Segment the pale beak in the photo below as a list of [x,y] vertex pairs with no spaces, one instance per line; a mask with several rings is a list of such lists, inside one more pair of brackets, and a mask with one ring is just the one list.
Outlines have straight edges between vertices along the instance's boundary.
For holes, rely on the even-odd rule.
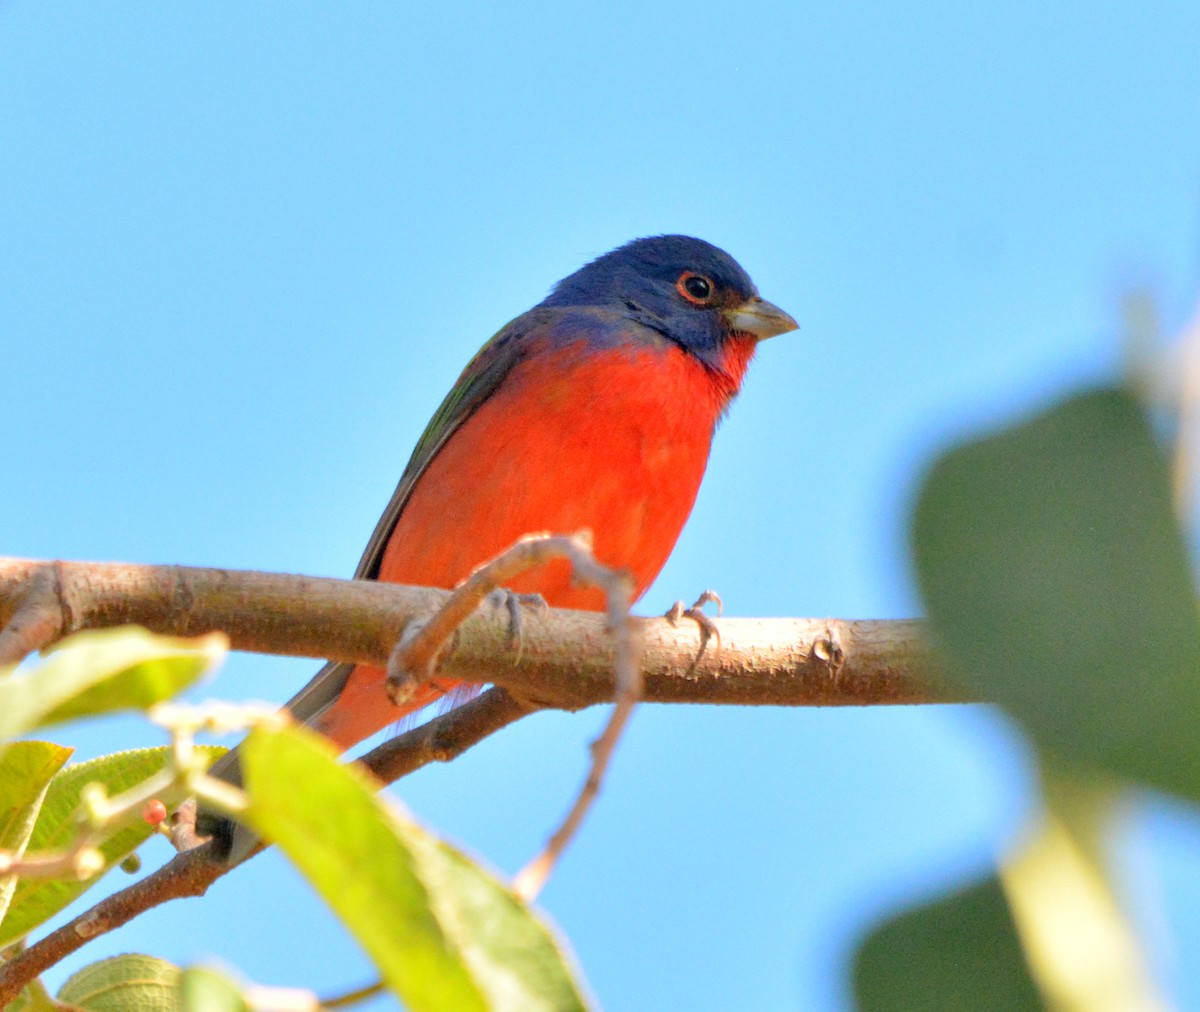
[[735,308],[723,310],[722,313],[732,330],[749,334],[761,340],[765,339],[798,329],[799,326],[792,316],[773,304],[755,296]]

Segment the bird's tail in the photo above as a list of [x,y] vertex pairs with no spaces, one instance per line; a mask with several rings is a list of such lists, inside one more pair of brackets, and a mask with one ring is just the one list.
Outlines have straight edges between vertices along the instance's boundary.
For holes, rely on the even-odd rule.
[[[323,666],[303,689],[283,707],[296,721],[312,727],[330,739],[343,752],[378,731],[428,706],[455,688],[453,683],[432,681],[423,684],[411,700],[400,706],[391,705],[383,691],[386,674],[383,670],[359,665],[330,662]],[[256,848],[259,839],[249,829],[227,816],[201,807],[197,814],[197,833],[213,837],[220,854],[231,865],[240,863]],[[236,747],[218,759],[209,770],[210,775],[236,786],[243,786],[240,755]]]

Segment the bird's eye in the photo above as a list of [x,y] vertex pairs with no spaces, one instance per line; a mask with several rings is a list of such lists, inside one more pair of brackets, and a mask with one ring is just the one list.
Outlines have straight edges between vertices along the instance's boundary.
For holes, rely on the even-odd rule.
[[677,281],[676,288],[685,299],[695,305],[704,306],[710,303],[714,294],[714,285],[710,279],[702,275],[692,272],[684,272]]

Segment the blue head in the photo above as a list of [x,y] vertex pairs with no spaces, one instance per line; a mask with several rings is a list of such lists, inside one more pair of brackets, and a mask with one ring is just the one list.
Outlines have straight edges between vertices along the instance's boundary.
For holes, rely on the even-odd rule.
[[761,339],[797,328],[791,316],[761,298],[747,273],[728,253],[702,240],[682,235],[664,235],[635,240],[592,261],[557,284],[542,306],[601,306],[613,309],[658,331],[690,353],[718,367],[723,346],[735,332]]

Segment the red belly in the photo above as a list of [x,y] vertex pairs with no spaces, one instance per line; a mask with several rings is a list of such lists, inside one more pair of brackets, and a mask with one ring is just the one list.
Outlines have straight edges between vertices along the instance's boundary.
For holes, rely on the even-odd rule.
[[[691,510],[706,466],[714,425],[723,406],[702,365],[674,347],[582,354],[579,346],[538,354],[515,368],[495,394],[471,416],[433,460],[415,488],[382,558],[380,580],[449,588],[524,534],[540,531],[567,533],[590,528],[597,558],[607,565],[630,571],[638,596],[645,592],[666,561]],[[552,606],[601,609],[604,601],[597,590],[572,586],[564,563],[529,573],[513,583],[513,590],[541,593]]]
[[[378,579],[391,582],[449,588],[525,534],[542,531],[570,533],[589,528],[598,561],[631,573],[637,598],[645,592],[665,563],[692,508],[705,469],[715,425],[736,389],[753,352],[753,341],[731,341],[731,375],[716,375],[674,346],[593,351],[582,345],[540,351],[514,368],[494,394],[456,431],[419,478],[383,554]],[[449,686],[431,684],[403,711],[389,705],[383,692],[384,671],[358,666],[334,706],[317,721],[321,730],[344,749],[439,697]],[[602,610],[605,604],[601,591],[572,585],[568,565],[556,561],[524,574],[509,585],[513,591],[540,594],[554,607]]]

